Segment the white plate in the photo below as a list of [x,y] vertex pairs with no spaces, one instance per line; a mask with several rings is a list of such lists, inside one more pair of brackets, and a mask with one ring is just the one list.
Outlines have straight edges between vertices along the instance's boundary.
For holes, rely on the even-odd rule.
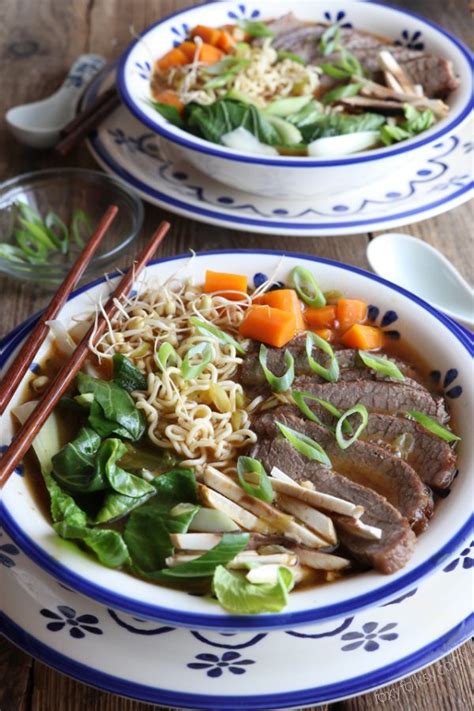
[[[63,541],[53,531],[28,484],[22,476],[12,476],[3,490],[0,505],[0,517],[6,530],[26,553],[47,572],[68,586],[101,603],[134,615],[182,627],[212,629],[226,632],[283,629],[336,619],[397,598],[419,584],[422,578],[443,567],[453,554],[472,534],[471,506],[473,446],[469,416],[472,411],[472,390],[468,387],[472,366],[473,343],[448,319],[416,297],[374,275],[346,265],[297,254],[256,251],[233,250],[228,252],[201,253],[189,260],[187,255],[166,259],[149,266],[140,279],[142,290],[158,278],[166,279],[180,270],[182,276],[191,273],[197,283],[203,283],[206,268],[248,274],[249,281],[256,285],[278,269],[277,277],[286,282],[293,267],[304,264],[314,272],[323,290],[336,289],[351,295],[363,295],[371,305],[370,319],[384,328],[385,333],[404,338],[422,353],[430,353],[430,364],[437,378],[445,387],[445,394],[463,440],[458,449],[459,472],[448,498],[437,504],[436,513],[427,530],[418,538],[412,558],[403,569],[389,576],[370,571],[343,579],[331,585],[297,591],[290,596],[288,605],[282,613],[258,615],[230,615],[205,597],[197,597],[135,578],[119,570],[106,568],[72,543]],[[75,315],[89,313],[93,304],[106,299],[114,280],[104,278],[78,290],[63,308],[60,320],[67,325]],[[0,355],[0,367],[7,363],[21,345],[32,321],[8,337]],[[0,445],[6,446],[15,433],[7,410],[0,440]],[[26,379],[8,409],[22,401]],[[37,357],[39,363],[51,345],[47,340]]]
[[[355,234],[397,227],[429,218],[452,209],[468,200],[472,193],[471,165],[473,144],[469,121],[428,149],[428,157],[413,162],[382,180],[358,190],[325,197],[320,195],[305,201],[283,201],[260,197],[224,186],[187,164],[176,162],[166,156],[166,144],[128,112],[124,106],[119,106],[88,139],[88,147],[100,165],[108,172],[121,178],[145,200],[175,213],[207,223],[250,232],[302,236],[323,236]],[[88,90],[84,106],[88,105],[111,79],[110,73],[101,76]]]
[[[469,571],[474,562],[474,541],[455,556],[446,567],[416,590],[386,606],[369,609],[355,616],[293,631],[265,633],[248,632],[235,634],[179,629],[137,619],[98,604],[65,588],[31,562],[0,529],[0,632],[24,650],[46,664],[85,683],[113,693],[160,705],[217,710],[288,708],[330,702],[367,692],[400,679],[441,658],[470,637],[472,630]],[[408,680],[400,686],[401,704],[407,708],[414,683]],[[380,690],[376,695],[380,707],[390,698],[386,692]],[[433,682],[433,671],[426,670],[421,682],[427,685]]]

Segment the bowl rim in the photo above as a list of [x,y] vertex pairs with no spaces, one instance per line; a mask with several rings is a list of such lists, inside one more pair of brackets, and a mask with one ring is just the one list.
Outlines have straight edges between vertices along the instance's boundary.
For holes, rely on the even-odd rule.
[[[467,101],[445,126],[427,136],[422,133],[419,138],[415,137],[394,145],[362,152],[352,157],[343,157],[331,159],[304,158],[251,156],[225,147],[197,137],[173,126],[167,122],[163,124],[150,118],[140,107],[137,100],[129,90],[125,76],[128,61],[131,54],[138,43],[157,27],[171,19],[176,18],[190,11],[212,4],[228,2],[228,0],[208,0],[198,6],[190,6],[162,18],[147,27],[130,44],[120,57],[117,70],[117,85],[119,93],[126,107],[144,124],[155,132],[185,148],[216,157],[248,164],[279,167],[306,168],[344,166],[379,160],[400,155],[437,141],[462,123],[471,112],[473,81],[471,72],[471,91],[467,93]],[[417,13],[389,4],[382,4],[376,0],[365,0],[365,2],[418,20],[445,37],[461,52],[468,64],[472,66],[473,57],[467,46],[450,32],[434,22]]]
[[[315,623],[355,613],[360,610],[395,598],[443,565],[447,557],[454,553],[467,538],[474,525],[474,514],[470,515],[448,541],[415,568],[396,579],[381,586],[375,591],[368,591],[340,602],[288,613],[266,614],[261,616],[200,613],[178,611],[158,604],[141,602],[135,598],[112,591],[78,574],[46,552],[17,524],[14,516],[5,506],[4,500],[0,498],[0,523],[19,546],[32,560],[58,580],[77,591],[103,604],[136,616],[174,624],[180,627],[202,628],[234,631],[251,629],[270,630]],[[251,255],[279,255],[334,267],[360,275],[387,287],[411,300],[436,318],[461,344],[470,356],[474,358],[474,337],[456,323],[423,300],[405,289],[363,269],[337,261],[289,251],[279,251],[265,249],[200,251],[199,256],[246,254]],[[2,367],[39,316],[40,312],[31,317],[0,341],[0,367]],[[73,299],[109,279],[119,276],[119,271],[99,278],[75,290],[67,300]],[[188,253],[151,261],[149,267],[172,261],[189,260]]]
[[[134,226],[125,239],[105,253],[93,257],[87,269],[100,267],[114,258],[127,248],[138,235],[143,225],[145,212],[143,202],[138,194],[130,188],[122,178],[113,176],[106,172],[92,169],[76,167],[54,167],[19,174],[0,183],[0,202],[4,196],[4,193],[14,187],[39,176],[50,178],[59,177],[63,175],[78,175],[79,177],[99,179],[109,183],[120,190],[130,201],[133,213]],[[6,275],[27,279],[31,276],[38,276],[42,279],[50,277],[57,278],[67,273],[73,267],[73,262],[53,264],[37,264],[25,263],[19,264],[0,258],[0,268]]]

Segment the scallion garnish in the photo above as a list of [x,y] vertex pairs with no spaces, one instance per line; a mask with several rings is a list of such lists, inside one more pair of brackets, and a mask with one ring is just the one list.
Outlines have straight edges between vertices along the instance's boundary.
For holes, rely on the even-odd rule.
[[220,88],[226,86],[231,79],[235,77],[235,73],[229,71],[222,74],[214,78],[207,81],[203,86],[203,90]]
[[[346,449],[352,445],[360,436],[367,425],[368,421],[368,412],[366,407],[362,404],[358,404],[345,412],[339,419],[336,425],[335,434],[338,445],[342,449]],[[361,422],[352,436],[348,439],[344,439],[343,432],[344,424],[347,423],[347,418],[355,414],[359,414],[361,418]]]
[[301,299],[309,306],[318,308],[324,306],[326,302],[324,295],[311,272],[307,269],[302,267],[295,267],[292,271],[290,278],[291,283],[295,289],[300,299]]
[[406,413],[409,418],[414,420],[417,422],[429,432],[442,439],[447,442],[458,441],[462,439],[449,430],[444,427],[438,422],[424,413],[415,410],[411,410]]
[[76,208],[73,213],[71,223],[71,230],[72,237],[78,246],[83,247],[85,243],[89,238],[93,231],[93,227],[89,217],[81,208]]
[[252,37],[258,37],[263,38],[270,37],[274,37],[274,32],[264,23],[260,21],[255,21],[242,19],[239,23],[239,26],[248,34]]
[[237,340],[230,335],[213,325],[198,318],[193,316],[189,320],[193,326],[206,335],[210,334],[216,338],[218,342],[224,345],[230,345],[234,346],[237,352],[241,354],[245,354],[245,350]]
[[350,97],[357,95],[362,87],[362,84],[358,83],[351,83],[346,85],[338,87],[330,91],[325,93],[322,99],[323,104],[328,104],[338,100]]
[[309,459],[316,461],[327,467],[331,467],[331,461],[322,447],[312,439],[306,435],[288,427],[279,422],[275,422],[282,434],[296,450],[305,456]]
[[[324,399],[318,397],[307,391],[292,390],[292,397],[296,405],[307,418],[316,423],[329,429],[334,430],[334,427],[330,427],[321,421],[317,415],[310,408],[306,403],[305,400],[311,400],[316,402],[338,419],[342,417],[343,413],[335,406],[330,402]],[[346,434],[351,434],[353,430],[349,422],[343,421],[342,428]]]
[[45,223],[51,236],[54,236],[56,243],[56,247],[60,249],[63,254],[67,254],[69,247],[69,232],[67,227],[61,219],[54,212],[50,211],[46,214]]
[[282,392],[290,388],[295,376],[294,359],[290,351],[286,349],[284,353],[284,362],[287,369],[285,373],[281,376],[277,376],[267,367],[268,348],[263,344],[261,344],[259,354],[259,361],[267,381],[272,389],[273,392]]
[[[273,499],[274,494],[270,480],[261,462],[253,458],[245,456],[239,456],[237,464],[237,473],[240,485],[246,493],[267,503],[271,503]],[[246,473],[250,473],[257,474],[259,482],[256,486],[249,484],[244,478]]]
[[339,24],[335,23],[327,28],[321,36],[319,46],[321,52],[323,56],[327,56],[339,48],[340,30]]
[[337,64],[324,63],[320,65],[321,70],[327,75],[338,80],[345,80],[350,78],[350,74],[346,73],[348,72]]
[[366,351],[360,350],[357,352],[362,361],[367,367],[384,376],[400,381],[404,381],[405,377],[395,363],[384,357],[375,355]]
[[278,61],[282,61],[285,59],[289,59],[300,64],[305,65],[305,61],[300,55],[284,50],[279,50],[277,53],[277,57]]
[[[307,358],[311,369],[326,380],[330,382],[336,382],[339,378],[340,369],[338,361],[333,349],[329,343],[313,332],[307,332],[305,346]],[[318,363],[312,356],[312,352],[313,344],[319,348],[330,357],[329,367],[327,368]]]
[[178,367],[179,361],[179,357],[173,345],[167,342],[163,342],[160,347],[157,354],[155,355],[155,359],[157,364],[163,372],[170,366],[173,364]]
[[[205,368],[211,361],[214,354],[214,350],[210,343],[204,342],[192,346],[187,352],[181,365],[181,372],[184,379],[195,379],[202,373]],[[191,365],[191,359],[196,356],[201,356],[201,360],[197,363]]]

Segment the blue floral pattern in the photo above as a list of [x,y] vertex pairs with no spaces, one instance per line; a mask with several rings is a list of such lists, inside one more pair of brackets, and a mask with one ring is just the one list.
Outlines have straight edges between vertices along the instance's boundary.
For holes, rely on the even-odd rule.
[[463,392],[462,386],[458,384],[451,387],[453,383],[458,377],[459,374],[457,369],[453,368],[447,370],[443,378],[441,371],[437,370],[430,371],[430,377],[434,384],[442,388],[446,397],[453,399],[459,398]]
[[400,39],[396,40],[394,44],[405,47],[412,50],[416,50],[420,51],[424,50],[425,46],[422,40],[422,32],[418,30],[412,33],[407,30],[403,30]]
[[352,23],[345,20],[346,16],[346,12],[340,9],[337,13],[333,13],[329,11],[324,12],[324,17],[326,21],[332,24],[338,23],[341,28],[351,28],[353,27]]
[[[11,543],[2,543],[0,546],[0,564],[7,568],[15,567],[16,563],[13,557],[18,556],[20,553],[19,549]],[[0,529],[0,539],[4,536],[3,531],[1,526]]]
[[207,676],[211,678],[217,678],[221,676],[225,669],[233,674],[238,675],[244,674],[247,670],[243,667],[250,665],[255,664],[255,660],[246,659],[242,659],[239,652],[227,651],[220,657],[214,654],[202,653],[195,656],[198,662],[187,663],[187,668],[198,670],[206,670]]
[[107,609],[108,613],[114,622],[119,626],[131,633],[144,636],[151,636],[160,635],[169,632],[174,631],[175,628],[168,626],[162,626],[157,627],[148,621],[136,618],[132,618],[132,622],[127,622],[122,615],[111,609]]
[[77,616],[76,610],[66,605],[57,605],[57,612],[44,608],[40,610],[40,614],[51,621],[47,623],[46,628],[50,631],[57,632],[65,628],[67,628],[71,637],[75,639],[80,639],[84,638],[86,632],[96,635],[103,635],[102,630],[96,626],[99,622],[96,616],[89,614],[84,614]]
[[260,11],[256,9],[252,10],[251,12],[247,10],[246,6],[243,4],[239,4],[236,10],[232,12],[232,10],[227,13],[229,18],[235,21],[238,21],[244,19],[249,19],[254,20],[260,16]]
[[174,37],[173,42],[173,46],[176,47],[184,40],[185,40],[188,35],[189,31],[189,25],[186,23],[182,23],[180,26],[172,26],[171,31]]
[[[396,311],[392,310],[387,310],[382,316],[379,326],[384,329],[396,322],[398,319],[398,315]],[[368,310],[368,318],[369,322],[376,324],[380,314],[380,309],[374,305],[369,305]],[[389,337],[396,340],[400,339],[400,332],[397,330],[392,329],[388,330],[384,330],[384,334]]]
[[370,652],[378,650],[380,646],[377,640],[392,641],[398,638],[398,634],[390,631],[394,629],[398,623],[390,623],[381,627],[377,632],[378,622],[369,622],[362,625],[362,632],[349,632],[342,635],[341,640],[351,642],[341,647],[341,651],[352,651],[362,646],[365,651]]
[[474,567],[474,558],[472,554],[474,546],[474,540],[472,540],[468,547],[464,548],[459,555],[444,568],[443,567],[444,572],[451,572],[455,570],[458,566],[462,566],[463,569],[468,570]]
[[[19,464],[14,470],[14,471],[17,475],[22,476],[24,475],[24,468],[22,464]],[[4,453],[8,449],[9,445],[5,444],[0,446],[0,455]],[[0,456],[0,460],[1,462],[1,458]]]
[[151,77],[151,64],[147,61],[143,61],[142,63],[138,62],[135,62],[135,67],[137,70],[139,76],[144,80],[149,81]]

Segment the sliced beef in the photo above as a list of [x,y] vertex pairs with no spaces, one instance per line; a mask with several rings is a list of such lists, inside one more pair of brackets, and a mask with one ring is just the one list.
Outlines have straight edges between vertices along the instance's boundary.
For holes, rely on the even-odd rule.
[[[459,81],[449,60],[423,51],[410,49],[392,44],[388,38],[384,38],[350,28],[342,28],[340,37],[341,45],[356,56],[366,71],[377,79],[379,74],[378,53],[383,50],[388,50],[408,73],[413,83],[422,85],[426,96],[444,98],[459,86]],[[316,23],[307,23],[298,19],[290,13],[268,24],[275,33],[273,45],[276,49],[292,51],[303,57],[305,61],[314,64],[320,64],[327,61],[332,62],[338,59],[338,53],[323,57],[320,51],[319,44],[322,35],[327,28],[327,25]]]
[[451,485],[456,469],[456,454],[448,443],[428,432],[416,422],[408,419],[383,414],[371,413],[369,417],[367,426],[362,434],[362,438],[387,449],[393,452],[393,443],[404,434],[410,435],[413,439],[413,445],[405,461],[414,469],[425,483],[434,488],[445,489]]
[[382,529],[382,539],[377,541],[368,540],[346,530],[343,525],[343,517],[333,516],[341,544],[355,559],[386,574],[391,574],[403,567],[412,555],[416,538],[407,521],[386,499],[371,489],[361,486],[346,477],[302,456],[283,438],[260,440],[253,448],[250,454],[261,461],[268,472],[276,465],[296,480],[311,480],[319,492],[342,498],[365,508],[362,518],[363,522]]
[[321,445],[331,460],[334,470],[352,480],[375,491],[386,498],[409,521],[416,532],[424,531],[433,512],[432,494],[409,464],[389,453],[384,449],[368,442],[356,441],[346,451],[340,448],[332,432],[308,420],[304,420],[296,416],[292,407],[280,407],[257,418],[253,425],[256,432],[266,437],[276,437],[280,435],[276,422],[280,422],[297,431],[305,434]]
[[[319,383],[308,376],[297,377],[293,384],[293,389],[305,390],[332,403],[341,410],[346,410],[357,404],[363,404],[371,412],[391,414],[404,414],[410,410],[420,411],[436,419],[441,423],[446,423],[449,419],[443,398],[431,395],[425,388],[414,386],[406,382],[395,382],[387,380],[357,380],[345,382],[329,383]],[[313,408],[313,403],[308,401],[309,406]]]

